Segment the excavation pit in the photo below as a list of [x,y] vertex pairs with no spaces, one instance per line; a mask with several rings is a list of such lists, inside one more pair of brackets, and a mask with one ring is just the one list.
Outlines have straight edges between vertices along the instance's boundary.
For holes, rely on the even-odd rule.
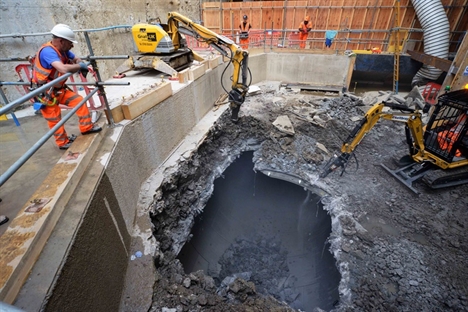
[[265,295],[270,295],[294,308],[309,311],[316,307],[329,311],[339,300],[338,287],[340,276],[333,257],[329,251],[328,237],[331,231],[331,220],[320,204],[320,197],[298,185],[269,177],[253,170],[252,152],[244,153],[224,171],[222,177],[215,180],[213,194],[203,211],[196,219],[188,241],[182,249],[178,257],[182,263],[187,274],[201,270],[213,277],[218,287],[218,292],[223,293],[229,282],[238,277],[254,282],[257,292]]
[[213,194],[201,215],[197,217],[191,233],[193,237],[185,245],[178,256],[187,274],[201,270],[214,277],[217,286],[224,286],[234,277],[240,277],[254,282],[258,292],[264,295],[270,295],[289,304],[293,308],[311,312],[315,306],[329,311],[339,301],[338,288],[340,276],[333,257],[329,251],[328,237],[331,231],[331,219],[320,205],[320,197],[297,185],[281,180],[275,179],[254,171],[251,152],[245,152],[227,168],[223,175],[215,181]]

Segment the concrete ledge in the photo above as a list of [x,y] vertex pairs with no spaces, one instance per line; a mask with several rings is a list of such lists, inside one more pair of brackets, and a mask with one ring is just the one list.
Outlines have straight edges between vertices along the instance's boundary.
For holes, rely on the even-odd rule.
[[216,56],[209,59],[208,60],[208,66],[210,69],[214,69],[215,68],[220,64],[221,60],[221,56],[219,55]]
[[132,120],[139,116],[158,104],[172,95],[172,88],[170,82],[162,82],[152,91],[133,101],[122,104],[122,108],[123,114],[127,120]]
[[[81,228],[98,232],[99,239],[94,240],[91,234],[85,233],[88,244],[96,245],[97,251],[87,244],[85,252],[79,250],[81,254],[96,254],[100,252],[110,256],[108,248],[113,248],[115,253],[120,243],[118,239],[115,244],[111,241],[104,246],[98,242],[104,241],[104,235],[115,230],[115,227],[103,222],[95,222],[96,226],[105,227],[106,231],[99,231],[94,227],[86,226],[86,215],[90,214],[90,218],[98,219],[92,211],[92,198],[96,196],[95,189],[102,177],[106,163],[107,157],[112,151],[120,133],[124,130],[124,127],[116,127],[108,129],[99,147],[64,210],[60,218],[13,305],[25,311],[47,311],[52,310],[50,301],[45,300],[61,285],[60,279],[68,279],[67,272],[60,274],[63,267],[71,265],[65,259],[76,258],[73,244],[80,239]],[[121,269],[105,275],[100,275],[99,281],[109,284],[110,280],[118,278],[125,273]],[[89,288],[90,282],[71,277],[69,283],[80,283]],[[88,262],[88,268],[83,269],[80,275],[84,279],[84,270],[103,270],[97,265],[90,266]],[[102,263],[109,271],[114,270],[112,266],[106,263]],[[113,287],[111,291],[118,297],[118,287]],[[99,207],[103,214],[109,210]],[[107,301],[108,306],[105,310],[110,309],[111,302]],[[116,262],[116,255],[112,254],[112,259]],[[63,306],[55,310],[65,310],[65,306]],[[92,299],[92,295],[88,297],[88,304]],[[68,305],[66,310],[73,310]],[[110,200],[113,209],[115,204]],[[112,219],[108,214],[105,218]],[[79,310],[85,309],[83,305]],[[100,287],[93,284],[94,288]],[[124,259],[129,258],[125,254]],[[105,236],[107,241],[109,236]],[[87,257],[86,261],[91,260]]]
[[196,80],[206,73],[206,63],[205,62],[203,62],[198,66],[192,66],[189,71],[189,80],[195,81]]
[[[125,118],[121,105],[120,105],[110,108],[112,116],[115,123],[118,123],[125,119]],[[105,113],[107,117],[107,110],[104,111]]]
[[190,68],[188,68],[184,70],[179,72],[178,74],[179,82],[182,83],[187,83],[189,80],[189,74]]
[[30,199],[29,203],[25,205],[6,231],[0,238],[0,268],[0,300],[9,303],[13,303],[28,275],[35,263],[76,187],[106,131],[108,127],[104,127],[102,133],[85,136],[79,136],[70,148],[62,157]]

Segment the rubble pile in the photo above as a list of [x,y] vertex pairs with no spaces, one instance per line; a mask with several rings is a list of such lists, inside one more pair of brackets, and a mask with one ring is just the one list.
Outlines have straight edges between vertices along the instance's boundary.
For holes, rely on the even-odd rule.
[[[279,83],[265,82],[259,85],[261,92],[247,98],[241,109],[239,123],[231,123],[228,113],[219,120],[195,154],[183,160],[167,174],[161,188],[156,191],[151,212],[157,244],[155,258],[157,281],[154,286],[153,304],[150,311],[293,311],[287,304],[294,299],[294,294],[286,294],[286,288],[273,290],[274,286],[260,275],[274,275],[282,264],[281,251],[275,263],[264,263],[255,257],[257,248],[279,248],[272,242],[252,241],[239,241],[228,249],[220,261],[222,265],[221,274],[213,278],[200,271],[186,275],[176,256],[188,238],[196,216],[203,213],[203,209],[213,190],[213,182],[236,157],[245,150],[254,150],[255,170],[272,169],[294,175],[324,191],[322,202],[332,219],[332,231],[329,240],[342,277],[339,288],[340,300],[334,311],[468,311],[468,242],[465,238],[468,221],[468,185],[433,191],[418,183],[414,185],[421,193],[418,197],[385,172],[378,164],[393,166],[392,159],[394,155],[407,153],[404,135],[404,126],[387,120],[380,121],[366,136],[355,152],[357,161],[352,162],[342,176],[336,172],[323,179],[318,178],[321,168],[334,152],[339,151],[341,144],[365,113],[366,108],[382,99],[420,108],[417,93],[403,97],[393,95],[389,92],[377,92],[360,97],[350,93],[332,96],[301,92],[297,90],[280,88]],[[260,290],[265,290],[273,296],[261,295]],[[311,307],[306,311],[320,311],[319,307]],[[279,280],[285,276],[274,276]]]
[[289,278],[289,272],[286,259],[287,255],[285,251],[281,251],[279,242],[269,240],[258,237],[254,239],[238,239],[235,243],[228,248],[219,261],[221,267],[220,278],[223,282],[222,285],[227,284],[226,281],[239,277],[247,281],[252,281],[256,286],[257,291],[262,294],[268,294],[290,305],[298,298],[299,294],[294,288],[293,282]]

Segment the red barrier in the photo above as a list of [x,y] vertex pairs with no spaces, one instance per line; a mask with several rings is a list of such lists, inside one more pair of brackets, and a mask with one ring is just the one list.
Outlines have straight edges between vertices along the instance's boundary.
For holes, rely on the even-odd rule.
[[430,82],[426,84],[424,89],[422,93],[423,98],[425,99],[426,103],[433,105],[435,105],[437,102],[437,97],[439,93],[441,86],[441,85],[431,82]]
[[[32,67],[30,63],[28,64],[20,64],[15,67],[15,71],[16,71],[21,81],[30,83],[32,78]],[[101,110],[105,108],[103,96],[98,96],[100,101],[100,106],[96,106],[93,98],[91,97],[88,101],[89,106],[90,110]],[[19,92],[24,95],[30,92],[30,86],[22,85],[23,89],[17,87]],[[86,95],[89,95],[91,91],[96,87],[94,86],[82,85],[83,89]],[[94,70],[90,68],[89,72],[97,82],[96,74]],[[81,82],[87,82],[87,79],[80,73],[79,75]],[[77,86],[73,85],[71,87],[75,93],[79,93],[78,92]],[[73,75],[69,77],[69,82],[75,82]],[[63,105],[59,105],[63,109],[71,109],[70,107]],[[30,99],[30,103],[34,103],[34,99]]]

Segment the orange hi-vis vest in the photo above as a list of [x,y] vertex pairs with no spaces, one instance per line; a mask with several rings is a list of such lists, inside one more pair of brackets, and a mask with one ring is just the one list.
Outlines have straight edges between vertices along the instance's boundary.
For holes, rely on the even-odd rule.
[[[461,130],[462,130],[467,118],[467,115],[463,113],[458,119],[456,125],[454,125],[451,129],[442,131],[438,133],[437,137],[439,145],[441,148],[447,151],[450,151],[455,141],[459,138]],[[455,156],[460,157],[462,156],[461,151],[457,149]]]
[[[62,74],[53,67],[49,69],[43,67],[40,61],[40,54],[42,50],[46,47],[52,47],[57,53],[60,57],[61,61],[65,64],[69,63],[69,58],[61,53],[54,45],[50,42],[43,44],[38,52],[35,57],[33,67],[33,75],[32,79],[35,84],[41,85],[45,84],[53,80],[62,75]],[[59,88],[64,87],[65,81],[63,81],[58,83],[55,87]]]
[[239,26],[241,30],[241,32],[248,32],[248,31],[251,27],[251,26],[247,21],[244,25],[244,22],[241,22]]
[[241,33],[239,38],[242,39],[248,39],[249,35],[248,31],[249,31],[251,27],[250,23],[246,22],[245,25],[242,21],[239,26]]
[[309,28],[312,28],[310,27],[309,27],[302,22],[300,26],[300,29],[301,27],[303,33],[307,33]]
[[[312,29],[312,24],[309,16],[306,16],[304,20],[302,21],[301,22],[299,27],[300,31],[300,32],[304,34],[310,32],[308,31]],[[307,20],[307,24],[305,23]]]

